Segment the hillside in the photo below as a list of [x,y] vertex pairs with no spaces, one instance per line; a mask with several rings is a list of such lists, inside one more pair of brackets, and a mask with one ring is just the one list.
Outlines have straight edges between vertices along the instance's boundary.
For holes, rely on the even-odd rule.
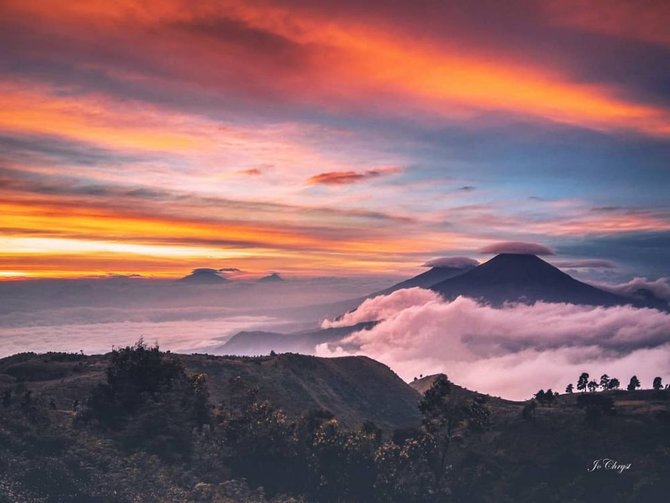
[[[56,353],[40,355],[22,354],[0,360],[0,503],[86,502],[227,503],[415,502],[419,503],[530,502],[666,503],[670,484],[670,392],[647,390],[562,394],[550,405],[515,402],[483,395],[449,382],[447,394],[422,400],[422,417],[416,412],[419,398],[440,376],[428,376],[406,385],[384,365],[364,357],[325,359],[291,354],[254,358],[158,354],[156,349],[133,347],[98,356]],[[254,401],[233,405],[239,383],[259,391]],[[416,427],[383,432],[363,421],[373,419],[380,425]],[[199,392],[199,379],[190,375],[203,372],[208,376],[209,392]],[[307,413],[314,407],[328,407],[340,422],[323,413]],[[115,379],[95,388],[110,367]],[[585,399],[594,404],[611,402],[608,408],[579,406]],[[436,479],[435,465],[439,459],[445,475]],[[436,456],[435,447],[449,445],[445,455]],[[607,459],[614,460],[619,468],[606,469]],[[138,357],[139,353],[161,358],[153,361]],[[271,399],[283,412],[264,403]]]
[[[366,357],[321,358],[294,354],[280,354],[275,356],[248,358],[202,355],[175,355],[183,364],[189,373],[203,373],[207,375],[211,401],[216,404],[226,400],[230,393],[230,378],[240,377],[247,388],[258,387],[258,398],[268,400],[293,418],[311,409],[327,409],[345,425],[356,427],[366,421],[372,421],[385,430],[419,424],[419,416],[416,406],[419,395],[386,366]],[[43,355],[22,354],[0,360],[0,385],[22,383],[28,388],[46,397],[53,397],[56,403],[68,407],[77,399],[81,403],[93,387],[104,379],[104,372],[110,360],[106,355],[83,356],[64,362],[59,354]]]
[[[478,398],[485,399],[489,404],[501,407],[516,407],[523,402],[517,402],[473,391],[451,382],[452,393],[454,397],[461,399],[473,399]],[[415,379],[408,384],[421,395],[424,395],[426,391],[430,388],[438,377],[445,374],[434,374]]]

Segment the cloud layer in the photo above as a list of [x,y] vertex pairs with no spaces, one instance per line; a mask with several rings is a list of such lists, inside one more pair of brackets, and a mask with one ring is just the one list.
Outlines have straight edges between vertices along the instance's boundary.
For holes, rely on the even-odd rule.
[[608,308],[580,306],[565,304],[508,305],[500,309],[480,305],[471,299],[459,297],[452,302],[445,302],[433,293],[418,289],[409,289],[367,301],[345,319],[350,324],[363,321],[383,320],[373,328],[355,333],[337,343],[318,346],[315,352],[320,355],[363,354],[383,361],[406,379],[422,374],[445,372],[456,382],[469,388],[510,398],[525,399],[540,388],[552,387],[561,391],[583,371],[599,376],[604,373],[617,377],[623,382],[636,373],[647,387],[656,375],[670,378],[670,314],[650,309],[638,309],[628,306]]

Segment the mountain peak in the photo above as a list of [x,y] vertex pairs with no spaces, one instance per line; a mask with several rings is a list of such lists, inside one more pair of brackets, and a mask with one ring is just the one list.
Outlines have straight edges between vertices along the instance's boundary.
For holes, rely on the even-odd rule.
[[477,299],[497,305],[507,302],[516,302],[533,303],[538,301],[607,306],[625,304],[627,300],[617,295],[604,291],[575,279],[534,254],[501,253],[483,264],[463,274],[434,285],[431,289],[441,294],[446,298],[452,299],[460,295]]
[[263,282],[279,282],[286,281],[282,278],[280,274],[276,272],[274,272],[270,274],[259,279],[258,281]]
[[218,270],[210,268],[196,268],[188,275],[178,280],[180,282],[199,284],[215,284],[227,281],[226,278],[220,275]]

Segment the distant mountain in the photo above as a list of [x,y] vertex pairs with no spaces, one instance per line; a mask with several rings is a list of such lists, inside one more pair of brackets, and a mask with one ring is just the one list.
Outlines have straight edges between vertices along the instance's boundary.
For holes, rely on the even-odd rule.
[[226,354],[251,356],[268,354],[273,350],[279,352],[290,352],[312,354],[318,344],[336,341],[355,331],[372,328],[377,322],[367,322],[348,327],[343,327],[323,329],[316,329],[286,334],[263,331],[243,331],[236,334],[221,346],[212,350]]
[[418,275],[398,283],[388,288],[370,295],[369,297],[380,295],[387,295],[395,291],[402,289],[417,287],[428,289],[441,282],[463,274],[475,268],[474,265],[467,264],[462,267],[433,267],[426,271]]
[[217,284],[228,281],[224,277],[220,275],[218,270],[209,268],[198,268],[193,270],[190,274],[178,280],[178,282],[194,284]]
[[534,255],[518,254],[500,254],[483,264],[463,274],[435,284],[430,288],[448,299],[453,299],[460,295],[479,299],[497,306],[508,301],[531,303],[538,301],[592,305],[611,306],[632,303],[630,299],[602,290],[577,280]]
[[281,277],[279,273],[274,272],[270,274],[259,279],[257,280],[260,282],[281,282],[286,281]]

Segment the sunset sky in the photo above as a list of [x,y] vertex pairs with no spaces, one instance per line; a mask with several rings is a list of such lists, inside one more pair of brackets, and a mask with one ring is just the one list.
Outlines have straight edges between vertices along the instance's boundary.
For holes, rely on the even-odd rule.
[[0,279],[136,274],[158,277],[179,277],[195,267],[236,268],[259,274],[277,270],[288,275],[405,274],[431,258],[449,255],[483,256],[478,253],[496,241],[528,241],[552,247],[563,260],[601,259],[632,275],[667,276],[670,234],[670,2],[620,1],[336,1],[102,1],[2,0],[0,12]]

